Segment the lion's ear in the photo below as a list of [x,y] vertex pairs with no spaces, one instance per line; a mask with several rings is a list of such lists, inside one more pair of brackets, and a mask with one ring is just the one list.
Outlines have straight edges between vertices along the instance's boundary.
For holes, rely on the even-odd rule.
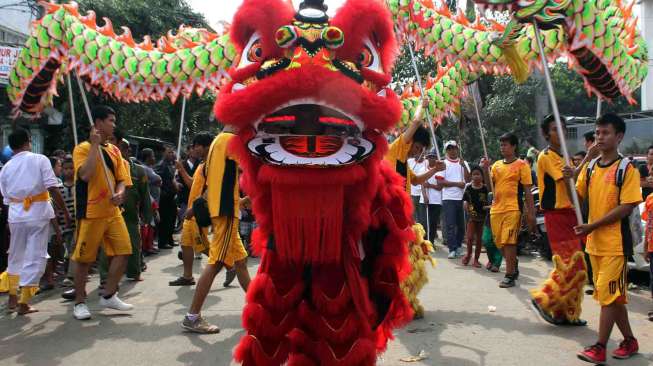
[[343,45],[338,51],[338,57],[356,62],[370,45],[365,43],[372,42],[372,46],[378,50],[383,73],[390,74],[398,52],[398,48],[393,29],[392,16],[383,1],[377,0],[348,0],[337,12],[331,21],[331,25],[340,28],[346,37]]
[[291,24],[295,11],[290,1],[282,0],[245,0],[236,13],[230,28],[230,37],[240,53],[247,46],[254,34],[259,34],[262,50],[262,57],[273,57],[281,53],[281,49],[277,45],[274,38],[277,29],[284,25]]

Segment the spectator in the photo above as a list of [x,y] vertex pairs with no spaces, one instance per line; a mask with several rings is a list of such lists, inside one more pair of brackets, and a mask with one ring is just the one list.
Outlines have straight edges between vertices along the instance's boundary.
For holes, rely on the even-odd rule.
[[[192,178],[200,162],[198,156],[199,156],[195,150],[199,148],[194,142],[193,144],[188,146],[187,151],[187,159],[182,159],[176,162],[177,175],[177,179],[180,189],[177,195],[177,200],[179,209],[178,213],[177,221],[180,226],[184,219],[187,207],[187,203],[190,190],[192,183]],[[211,142],[210,140],[206,148],[208,151],[208,146]]]
[[575,168],[580,166],[582,164],[581,163],[585,157],[587,155],[585,151],[578,151],[580,152],[575,153],[572,158],[573,167]]
[[[432,243],[438,239],[437,231],[441,213],[442,203],[442,187],[439,183],[437,178],[434,176],[428,179],[422,186],[422,192],[420,202],[420,206],[425,208],[426,213],[423,216],[428,239]],[[427,166],[424,167],[422,171],[424,172],[434,167],[437,161],[435,150],[432,150],[427,156]]]
[[146,172],[148,177],[149,187],[150,193],[154,201],[158,202],[160,197],[161,187],[162,181],[160,176],[154,170],[156,162],[155,155],[153,150],[149,148],[145,148],[141,150],[140,157],[140,161]]
[[479,261],[481,252],[482,242],[482,237],[484,226],[490,206],[489,199],[489,192],[483,181],[483,170],[478,166],[474,166],[471,170],[471,183],[466,186],[463,198],[465,209],[468,215],[467,234],[467,252],[462,261],[463,265],[468,265],[472,257],[472,249],[475,244],[475,248],[472,266],[478,268],[482,267]]
[[535,167],[535,163],[537,159],[534,159],[533,157],[526,155],[525,159],[529,166],[531,173],[531,177],[533,184],[533,185],[537,186],[537,175]]
[[456,141],[451,140],[445,143],[445,151],[446,155],[445,164],[445,170],[437,174],[440,186],[444,187],[442,190],[442,207],[444,215],[444,232],[449,250],[448,258],[451,259],[462,256],[462,243],[465,227],[463,207],[463,195],[466,184],[469,180],[469,170],[464,161],[459,156],[459,149]]
[[158,225],[158,249],[170,249],[178,244],[174,243],[173,236],[177,215],[176,197],[179,190],[179,186],[175,179],[175,169],[174,165],[176,160],[175,151],[170,147],[166,147],[163,158],[156,166],[155,171],[162,178],[161,189],[161,194],[159,200],[159,207],[160,225]]
[[653,191],[653,144],[647,148],[646,164],[639,167],[642,191],[642,195],[644,202],[647,198]]
[[[421,224],[426,230],[426,207],[424,203],[422,203],[422,185],[418,184],[411,184],[411,188],[410,192],[413,204],[414,211],[413,214],[415,222]],[[407,164],[414,174],[419,175],[427,171],[426,167],[427,163],[424,159],[422,153],[418,157],[407,159]]]
[[[51,219],[50,234],[47,251],[48,251],[48,257],[45,272],[41,280],[40,291],[47,291],[53,289],[55,285],[55,275],[56,265],[63,256],[61,253],[61,246],[63,242],[62,233],[63,226],[59,226],[59,222],[57,218]],[[62,174],[62,167],[61,160],[57,157],[54,156],[49,158],[53,171],[58,182],[58,186],[61,191],[63,184],[60,178]]]
[[[66,286],[73,286],[74,270],[74,262],[70,260],[75,247],[75,231],[74,220],[69,227],[65,227],[62,222],[63,218],[60,215],[59,222],[63,229],[62,233],[65,252],[64,257],[64,267],[67,275],[62,284]],[[63,177],[62,194],[67,210],[75,218],[75,207],[74,200],[75,194],[74,171],[74,166],[72,158],[70,157],[64,160],[62,166]]]

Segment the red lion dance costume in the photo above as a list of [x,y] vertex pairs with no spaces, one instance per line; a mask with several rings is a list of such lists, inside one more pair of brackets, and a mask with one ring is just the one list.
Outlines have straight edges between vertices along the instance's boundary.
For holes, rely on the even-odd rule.
[[411,270],[408,260],[408,242],[413,239],[411,205],[400,177],[382,161],[388,145],[383,133],[401,119],[401,107],[398,97],[387,87],[397,50],[390,13],[381,1],[359,0],[347,2],[333,19],[328,19],[323,1],[305,1],[296,13],[289,2],[280,0],[245,0],[235,16],[230,33],[241,55],[230,72],[232,81],[221,90],[215,108],[217,119],[240,129],[232,147],[241,159],[243,188],[250,195],[259,227],[254,236],[255,249],[262,255],[260,268],[249,288],[242,321],[247,332],[235,350],[235,359],[245,365],[374,365],[379,352],[384,351],[392,330],[410,320],[413,313],[399,285]]

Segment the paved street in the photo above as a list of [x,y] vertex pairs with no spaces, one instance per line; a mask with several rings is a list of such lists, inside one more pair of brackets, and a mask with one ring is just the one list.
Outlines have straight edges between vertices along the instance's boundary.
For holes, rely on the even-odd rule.
[[[190,303],[193,289],[186,287],[169,288],[167,282],[181,273],[181,262],[177,259],[176,249],[150,258],[144,282],[124,282],[121,287],[122,298],[136,306],[136,311],[127,315],[98,310],[96,290],[89,294],[89,304],[94,316],[92,320],[81,322],[72,319],[72,304],[61,301],[59,289],[40,295],[36,305],[41,312],[24,317],[0,315],[0,365],[92,365],[230,365],[232,349],[242,335],[240,312],[243,305],[243,293],[238,287],[222,288],[223,274],[219,275],[209,296],[203,313],[208,320],[222,327],[222,333],[215,335],[195,335],[182,332],[179,324]],[[427,311],[424,319],[412,323],[398,333],[378,365],[442,365],[469,366],[473,365],[502,366],[518,365],[537,366],[586,365],[574,356],[582,346],[594,342],[599,308],[590,298],[584,301],[584,317],[589,320],[588,328],[555,328],[540,321],[529,307],[528,289],[540,283],[548,271],[548,263],[522,256],[519,286],[510,290],[499,289],[497,285],[502,275],[460,265],[444,258],[447,252],[441,249],[436,254],[438,266],[430,271],[431,280],[420,296]],[[646,319],[646,312],[653,308],[648,291],[631,291],[631,322],[639,339],[642,354],[628,361],[609,360],[610,365],[641,366],[653,364],[653,324]],[[426,359],[411,364],[400,360],[417,355],[422,351],[428,355]],[[614,348],[619,336],[616,328],[609,349]],[[253,274],[258,261],[252,261],[250,269]],[[97,286],[95,275],[88,288]],[[2,310],[7,296],[1,296]],[[488,306],[495,306],[497,311],[489,312]]]

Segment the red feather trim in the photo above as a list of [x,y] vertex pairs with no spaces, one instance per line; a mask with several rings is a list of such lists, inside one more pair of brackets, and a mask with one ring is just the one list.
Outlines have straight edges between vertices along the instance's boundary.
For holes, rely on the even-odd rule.
[[249,331],[249,333],[261,338],[268,338],[276,340],[284,338],[287,333],[296,325],[296,317],[290,311],[284,314],[276,312],[269,312],[260,304],[249,303],[244,307],[242,315],[243,327]]

